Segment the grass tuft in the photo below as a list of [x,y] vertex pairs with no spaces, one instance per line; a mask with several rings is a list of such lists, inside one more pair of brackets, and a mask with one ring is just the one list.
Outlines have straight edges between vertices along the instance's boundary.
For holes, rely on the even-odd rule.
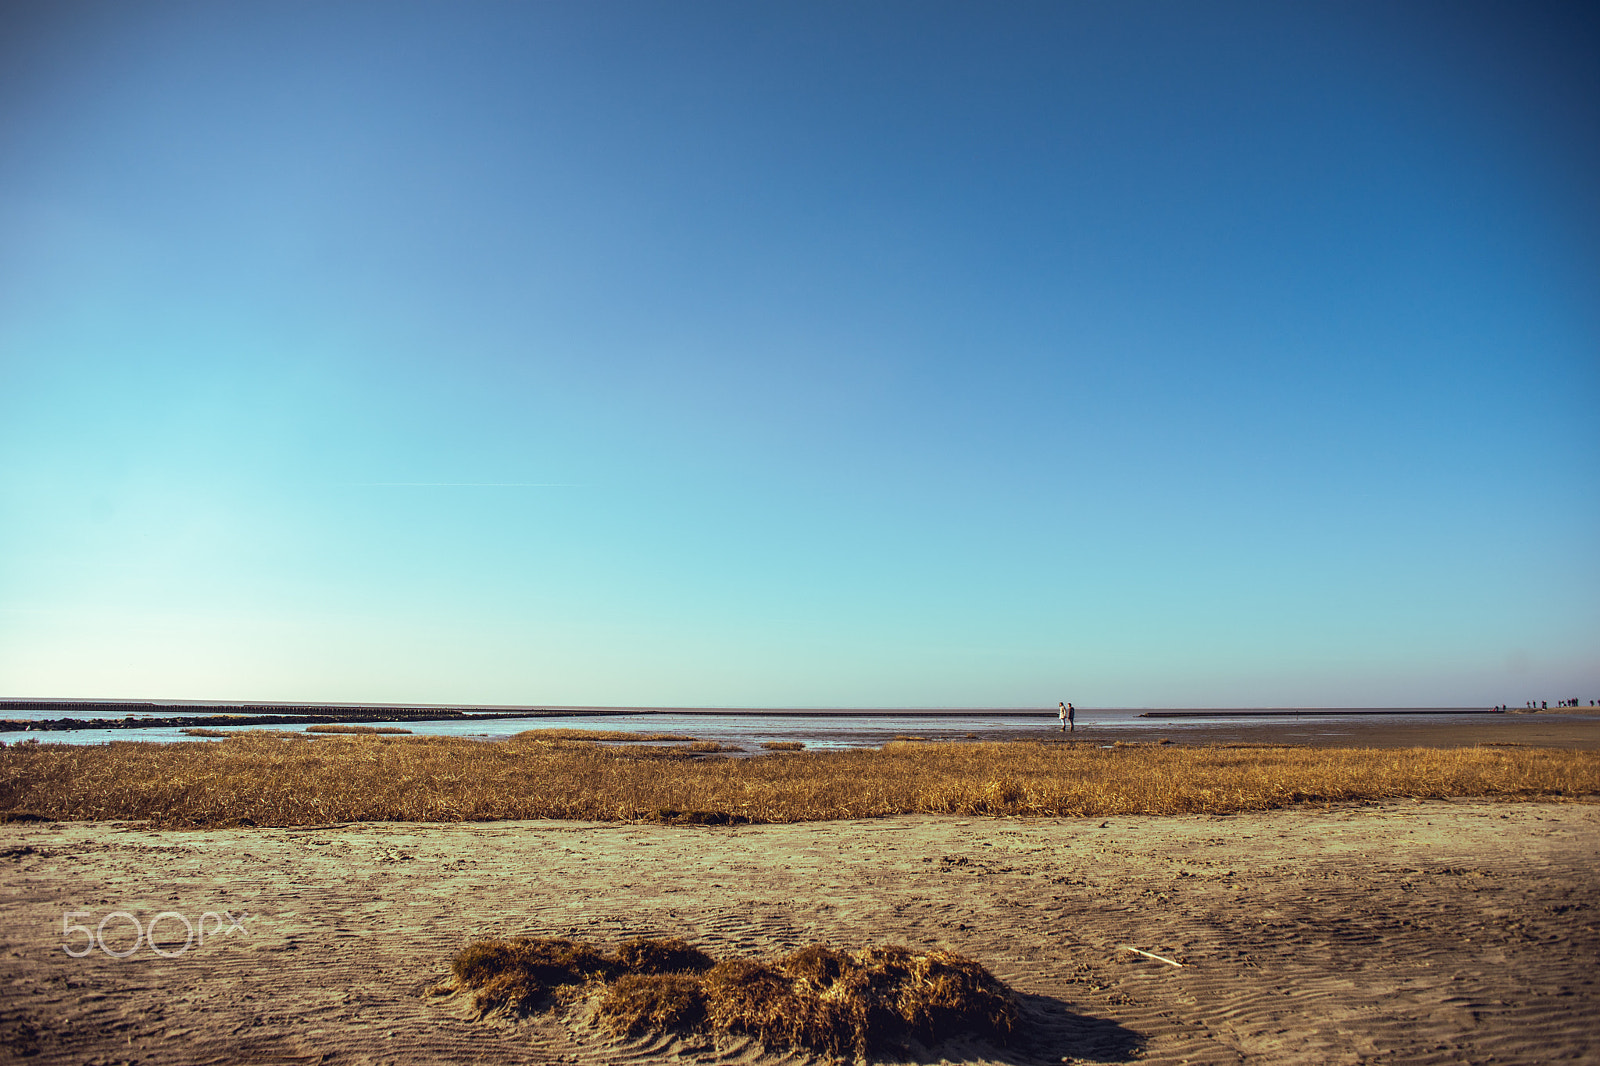
[[309,733],[367,735],[411,735],[414,730],[398,727],[375,727],[362,725],[340,724],[318,724],[307,726],[305,731]]
[[775,961],[736,959],[717,962],[681,940],[635,940],[609,958],[591,946],[568,940],[523,939],[482,941],[466,947],[453,961],[454,984],[445,991],[470,992],[479,1015],[498,1010],[526,1013],[548,1003],[559,989],[603,985],[596,1016],[608,1029],[630,1035],[698,1031],[749,1036],[766,1045],[806,1048],[839,1057],[907,1047],[913,1041],[928,1045],[959,1035],[973,1035],[1005,1044],[1015,1031],[1017,1016],[1013,994],[978,962],[944,951],[919,952],[900,946],[873,947],[849,953],[815,945]]
[[648,975],[662,975],[705,972],[714,966],[714,961],[703,952],[679,938],[658,939],[640,938],[625,944],[619,949],[617,963],[628,973]]
[[691,1031],[702,1027],[706,1019],[706,999],[703,982],[698,976],[686,974],[626,974],[619,977],[607,990],[596,1012],[602,1023],[617,1032],[632,1036],[655,1032]]
[[498,1010],[522,1014],[536,1009],[553,990],[568,986],[578,986],[616,973],[616,963],[589,945],[562,939],[517,938],[476,942],[461,951],[451,963],[457,989],[469,989],[474,993],[473,1004],[480,1015]]
[[529,742],[561,741],[626,742],[648,743],[691,742],[697,739],[690,736],[668,733],[647,733],[607,730],[571,728],[545,728],[521,731],[512,737],[512,741]]
[[767,741],[760,744],[761,749],[781,752],[800,751],[805,750],[805,743],[796,741]]

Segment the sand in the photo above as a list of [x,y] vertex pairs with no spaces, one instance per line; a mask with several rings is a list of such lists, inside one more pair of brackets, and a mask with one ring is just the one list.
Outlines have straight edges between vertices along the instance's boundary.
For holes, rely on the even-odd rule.
[[[104,823],[0,825],[0,1056],[40,1063],[563,1063],[808,1062],[803,1054],[695,1040],[613,1041],[574,1014],[507,1023],[471,1021],[460,1003],[427,996],[454,951],[474,938],[507,934],[570,935],[611,945],[638,934],[681,934],[718,956],[771,955],[811,943],[943,946],[980,959],[1022,995],[1026,1038],[1008,1049],[959,1042],[928,1051],[923,1061],[1216,1063],[1473,1062],[1600,1061],[1600,931],[1600,803],[1405,802],[1260,814],[1067,821],[912,818],[719,829],[554,822],[356,825],[316,829],[155,832]],[[108,913],[228,912],[244,926],[164,959],[143,946],[127,959],[64,953],[63,912],[92,927]],[[184,927],[171,917],[161,925],[163,950],[178,953]],[[105,927],[114,949],[133,940],[120,917]],[[1182,969],[1122,949],[1122,944],[1184,962]]]

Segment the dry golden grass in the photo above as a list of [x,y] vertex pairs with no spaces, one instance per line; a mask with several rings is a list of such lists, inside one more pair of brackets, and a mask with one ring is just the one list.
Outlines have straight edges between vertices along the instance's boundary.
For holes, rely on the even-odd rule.
[[571,728],[544,728],[523,731],[515,735],[513,739],[521,741],[590,741],[654,743],[661,742],[694,742],[696,737],[669,733],[645,733],[610,730]]
[[474,942],[459,953],[452,962],[452,982],[433,990],[441,995],[470,990],[473,994],[473,1006],[480,1016],[495,1010],[523,1013],[533,1010],[550,994],[560,988],[578,986],[613,974],[616,964],[591,946],[562,939],[515,938]]
[[772,963],[743,960],[723,961],[703,977],[706,1022],[713,1032],[750,1035],[765,1044],[807,1047],[836,1057],[863,1056],[875,1051],[906,1047],[912,1040],[928,1045],[959,1035],[975,1035],[1005,1044],[1015,1029],[1017,1017],[1012,993],[976,961],[945,951],[916,952],[900,946],[873,947],[850,954],[815,945]]
[[738,753],[746,750],[737,746],[726,745],[713,741],[696,741],[688,745],[688,750],[693,753],[702,754],[725,753]]
[[606,991],[597,1013],[601,1021],[615,1031],[633,1036],[654,1032],[690,1031],[702,1027],[706,1020],[704,979],[692,974],[661,974],[657,975],[623,974]]
[[480,1017],[495,1010],[521,1014],[539,1008],[550,996],[575,988],[628,976],[641,977],[705,972],[715,964],[708,956],[679,939],[638,939],[623,945],[613,958],[591,945],[559,938],[517,938],[477,941],[460,951],[452,961],[450,981],[433,989],[434,994],[447,995],[471,992],[473,1005]]
[[919,1041],[926,1045],[957,1035],[977,1035],[1005,1043],[1017,1024],[1013,994],[977,962],[945,951],[916,952],[896,945],[847,953],[816,945],[775,961],[727,960],[717,963],[682,940],[635,940],[610,957],[590,945],[559,939],[516,938],[475,942],[453,959],[451,982],[435,990],[441,994],[470,993],[479,1017],[492,1011],[523,1013],[571,999],[581,990],[602,990],[596,1017],[614,1031],[634,1035],[702,1030],[751,1036],[766,1045],[803,1047],[837,1056],[858,1056]]
[[617,959],[620,968],[627,973],[637,975],[665,975],[704,972],[714,966],[714,960],[682,939],[658,939],[640,938],[624,944],[618,951]]
[[796,741],[767,741],[760,744],[761,748],[768,751],[801,751],[805,749],[805,743]]
[[907,813],[1027,816],[1217,813],[1264,809],[1290,804],[1456,796],[1558,799],[1600,795],[1600,752],[1528,748],[1389,749],[1253,748],[1138,745],[1112,749],[1062,743],[890,743],[880,750],[785,753],[742,758],[692,755],[681,748],[609,747],[520,737],[501,744],[449,737],[321,736],[250,731],[216,742],[15,745],[0,750],[0,813],[25,810],[64,820],[139,819],[161,826],[296,825],[348,821],[445,821],[535,818],[682,821],[710,824],[864,818]]

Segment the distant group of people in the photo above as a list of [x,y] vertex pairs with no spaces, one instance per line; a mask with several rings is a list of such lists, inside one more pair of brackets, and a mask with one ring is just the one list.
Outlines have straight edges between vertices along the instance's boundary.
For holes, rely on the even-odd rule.
[[1075,731],[1075,708],[1069,703],[1058,703],[1058,714],[1061,724],[1061,731]]
[[[1571,698],[1569,699],[1558,700],[1558,708],[1573,708],[1585,706],[1582,698]],[[1528,700],[1525,704],[1525,709],[1532,710],[1539,710],[1548,709],[1548,702]],[[1600,706],[1600,701],[1592,699],[1587,704],[1592,707]],[[1499,711],[1505,711],[1510,708],[1503,705],[1494,708]]]

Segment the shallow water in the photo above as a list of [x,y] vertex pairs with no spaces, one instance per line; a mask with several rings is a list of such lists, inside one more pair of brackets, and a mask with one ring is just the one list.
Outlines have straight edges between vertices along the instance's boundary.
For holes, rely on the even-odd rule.
[[[526,729],[565,728],[679,734],[757,751],[763,741],[799,741],[814,751],[876,747],[902,736],[930,740],[1008,740],[1061,735],[1055,715],[927,713],[896,711],[849,715],[755,712],[697,713],[669,710],[644,713],[589,714],[484,720],[394,721],[417,735],[468,737],[500,741]],[[1120,735],[1157,730],[1180,741],[1185,733],[1241,724],[1241,720],[1222,716],[1161,720],[1140,717],[1145,709],[1080,709],[1077,713],[1077,740],[1113,742]],[[0,734],[6,744],[32,738],[44,743],[93,744],[114,741],[168,742],[209,739],[185,736],[178,727],[136,727]],[[1252,732],[1276,733],[1286,738],[1351,736],[1376,717],[1317,717],[1286,710],[1282,715],[1247,719]],[[1459,714],[1409,713],[1399,708],[1383,715],[1381,721],[1446,725],[1481,717],[1464,709]],[[96,716],[84,711],[4,710],[0,717],[39,720],[69,716],[87,720]],[[176,705],[162,710],[167,715],[206,713]],[[226,733],[273,727],[254,725],[216,728]],[[282,728],[303,732],[305,724],[288,724]],[[361,725],[385,725],[376,719]]]

